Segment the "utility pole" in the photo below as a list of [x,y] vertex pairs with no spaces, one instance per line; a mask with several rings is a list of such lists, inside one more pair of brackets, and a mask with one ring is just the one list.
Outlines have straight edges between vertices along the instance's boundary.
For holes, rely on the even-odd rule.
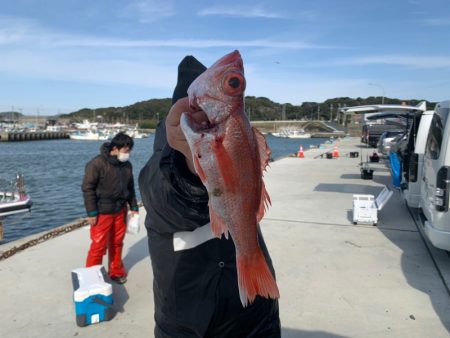
[[320,104],[318,105],[317,114],[317,120],[320,121]]

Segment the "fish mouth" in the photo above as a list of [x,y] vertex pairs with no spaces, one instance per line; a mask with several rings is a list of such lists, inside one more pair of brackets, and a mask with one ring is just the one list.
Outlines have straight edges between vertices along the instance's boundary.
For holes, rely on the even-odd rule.
[[195,119],[192,113],[188,114],[189,118],[190,125],[193,131],[200,133],[212,133],[218,130],[218,127],[222,120],[220,116],[209,114],[204,101],[216,101],[222,103],[222,101],[214,97],[208,96],[201,99],[197,97],[192,98],[189,103],[191,110],[197,112],[201,111],[205,114],[197,115]]
[[[186,120],[190,128],[193,132],[198,134],[211,133],[217,132],[218,128],[218,124],[213,121],[210,121],[209,118],[206,113],[201,114],[195,113],[184,113],[185,117],[186,115]],[[197,112],[201,110],[200,108]]]
[[218,128],[218,124],[212,123],[208,120],[200,122],[198,122],[193,119],[191,119],[191,127],[194,132],[199,133],[213,133],[217,132]]

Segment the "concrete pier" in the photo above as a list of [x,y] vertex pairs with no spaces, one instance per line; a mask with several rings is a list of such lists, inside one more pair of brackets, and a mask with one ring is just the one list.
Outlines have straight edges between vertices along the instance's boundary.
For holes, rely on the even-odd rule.
[[69,134],[66,132],[41,131],[40,131],[35,132],[0,132],[0,142],[25,141],[44,140],[61,139],[65,139],[69,138]]
[[[277,275],[277,282],[281,293],[280,308],[283,338],[306,337],[329,338],[352,337],[450,337],[450,298],[448,290],[450,258],[441,251],[432,250],[423,238],[415,216],[408,211],[397,190],[378,216],[378,226],[352,224],[352,194],[378,194],[385,185],[390,185],[389,172],[382,162],[373,164],[374,175],[372,180],[361,180],[359,163],[366,150],[359,147],[359,138],[347,138],[324,149],[313,149],[305,152],[305,158],[286,158],[271,163],[265,176],[266,186],[272,200],[261,226]],[[70,271],[84,265],[89,243],[89,229],[84,227],[20,252],[0,262],[0,282],[3,290],[0,303],[0,337],[126,337],[141,338],[154,337],[152,274],[145,230],[136,235],[126,235],[123,260],[129,272],[128,282],[123,285],[113,285],[115,303],[122,310],[110,321],[83,328],[76,327]],[[316,157],[321,153],[335,150],[336,144],[340,157],[331,159]],[[0,253],[27,240],[23,239],[0,246]],[[346,156],[351,152],[359,151],[359,158]],[[141,221],[146,213],[141,208]]]

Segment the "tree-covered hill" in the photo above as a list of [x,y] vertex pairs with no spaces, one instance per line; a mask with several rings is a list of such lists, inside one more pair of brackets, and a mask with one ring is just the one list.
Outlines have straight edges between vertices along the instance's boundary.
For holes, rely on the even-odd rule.
[[[330,99],[320,103],[316,102],[304,102],[300,105],[295,105],[288,103],[283,104],[272,101],[265,97],[260,97],[248,96],[245,98],[246,110],[251,120],[314,119],[330,120],[331,116],[336,117],[337,112],[340,107],[373,104],[381,104],[382,98],[380,97],[356,98],[342,97]],[[131,105],[123,107],[117,107],[99,108],[94,110],[86,108],[72,113],[59,116],[63,118],[69,118],[74,121],[80,121],[84,119],[94,120],[94,119],[106,122],[122,122],[148,124],[153,124],[167,115],[171,105],[171,98],[165,98],[163,99],[152,99],[135,103]],[[404,102],[410,105],[415,105],[424,100],[412,99],[400,99],[384,98],[384,104],[400,104]],[[427,109],[433,109],[436,103],[427,101]]]

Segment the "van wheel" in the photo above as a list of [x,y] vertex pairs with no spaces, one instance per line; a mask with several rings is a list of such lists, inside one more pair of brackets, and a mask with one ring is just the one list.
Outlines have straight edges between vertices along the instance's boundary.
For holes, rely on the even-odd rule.
[[373,226],[377,226],[377,223],[373,223]]
[[357,225],[357,222],[354,221],[353,224],[356,225]]

